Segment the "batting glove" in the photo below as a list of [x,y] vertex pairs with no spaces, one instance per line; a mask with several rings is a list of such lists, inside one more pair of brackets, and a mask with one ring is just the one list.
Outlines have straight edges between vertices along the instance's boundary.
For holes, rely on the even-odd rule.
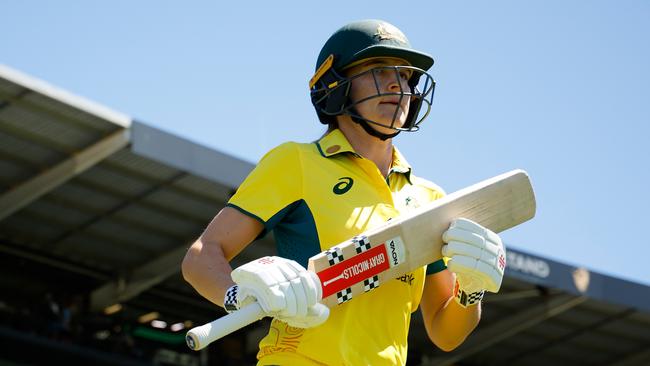
[[448,269],[456,274],[457,280],[454,291],[455,300],[463,306],[479,304],[485,291],[498,292],[501,285],[506,264],[506,255],[505,248],[499,236],[490,230],[468,219],[460,218],[453,221],[448,229],[443,235],[443,240],[446,244],[442,248],[442,255],[449,258],[447,265]]
[[295,261],[279,257],[264,257],[243,265],[232,271],[231,276],[236,285],[227,290],[223,304],[229,312],[242,307],[253,301],[257,301],[266,313],[295,327],[307,328],[317,326],[325,322],[329,315],[329,309],[324,305],[318,302],[322,296],[322,289],[317,275],[308,271]]

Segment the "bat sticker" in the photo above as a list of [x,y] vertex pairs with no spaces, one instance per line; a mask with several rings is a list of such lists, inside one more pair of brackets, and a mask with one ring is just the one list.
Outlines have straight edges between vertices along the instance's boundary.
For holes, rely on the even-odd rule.
[[351,287],[355,284],[372,277],[390,268],[405,262],[405,252],[403,243],[400,237],[396,237],[382,244],[360,252],[360,253],[348,259],[339,262],[317,273],[321,281],[323,290],[323,298]]
[[390,254],[390,266],[393,267],[405,262],[406,257],[405,252],[404,245],[401,238],[399,236],[389,240],[386,244],[387,248]]

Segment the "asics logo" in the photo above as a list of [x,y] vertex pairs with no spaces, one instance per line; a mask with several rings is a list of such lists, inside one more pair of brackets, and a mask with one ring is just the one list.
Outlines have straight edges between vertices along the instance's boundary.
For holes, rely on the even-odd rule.
[[338,179],[340,181],[336,184],[335,184],[332,190],[334,194],[341,195],[349,191],[352,187],[354,182],[352,178],[350,177],[342,177]]

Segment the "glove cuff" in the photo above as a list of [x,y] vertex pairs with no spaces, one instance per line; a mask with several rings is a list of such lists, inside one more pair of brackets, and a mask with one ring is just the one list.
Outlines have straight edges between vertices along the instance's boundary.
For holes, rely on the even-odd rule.
[[238,298],[239,290],[238,285],[235,284],[226,290],[224,298],[224,306],[225,310],[229,313],[239,310],[238,302]]
[[461,307],[465,308],[476,305],[480,303],[484,296],[485,290],[469,293],[460,288],[458,281],[457,280],[454,289],[454,299]]

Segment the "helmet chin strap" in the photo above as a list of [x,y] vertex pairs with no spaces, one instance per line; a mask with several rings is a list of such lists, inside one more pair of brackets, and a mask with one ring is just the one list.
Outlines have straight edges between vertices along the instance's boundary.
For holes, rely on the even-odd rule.
[[390,134],[384,134],[380,132],[379,132],[372,127],[371,127],[369,123],[364,120],[357,117],[352,116],[351,119],[356,123],[357,123],[362,126],[362,127],[368,134],[381,140],[384,141],[388,139],[392,138],[398,135],[401,131],[398,131],[394,133]]
[[395,137],[402,131],[398,130],[394,133],[390,134],[385,134],[378,131],[373,128],[368,122],[361,118],[357,117],[358,113],[354,107],[349,110],[353,112],[348,115],[351,117],[352,121],[358,124],[370,135],[379,139],[383,141]]

